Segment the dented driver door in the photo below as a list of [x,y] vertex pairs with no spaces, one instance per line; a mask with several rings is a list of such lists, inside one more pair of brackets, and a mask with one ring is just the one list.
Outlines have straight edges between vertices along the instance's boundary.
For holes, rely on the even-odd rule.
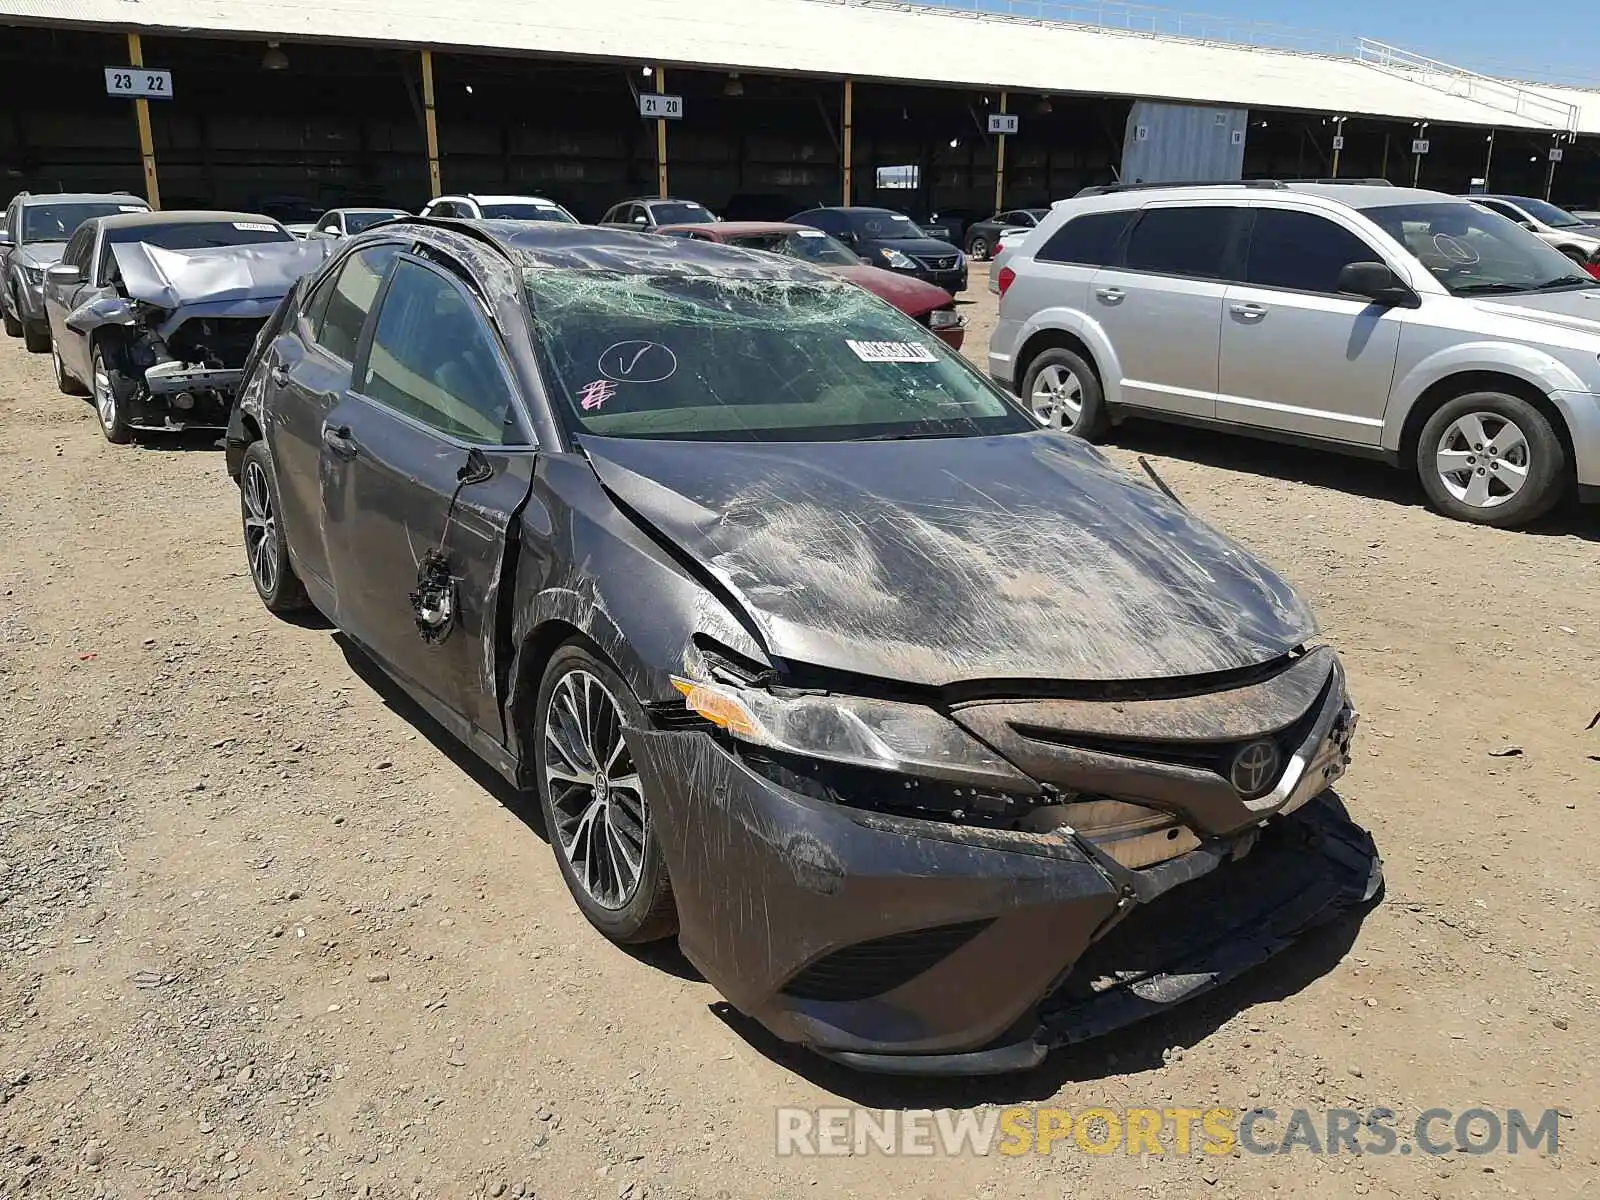
[[322,425],[320,483],[330,565],[338,601],[338,624],[414,691],[432,699],[450,716],[502,744],[504,736],[496,677],[496,613],[509,528],[531,487],[536,452],[516,405],[502,346],[478,300],[447,271],[407,256],[396,262],[369,340],[356,365],[353,386],[327,414]]

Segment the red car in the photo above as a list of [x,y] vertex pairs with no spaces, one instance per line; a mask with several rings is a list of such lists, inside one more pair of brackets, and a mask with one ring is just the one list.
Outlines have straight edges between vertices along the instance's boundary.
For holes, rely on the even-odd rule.
[[864,287],[928,328],[953,349],[960,350],[964,340],[964,318],[956,311],[954,298],[941,288],[918,279],[870,266],[846,246],[820,230],[795,224],[770,222],[714,222],[660,227],[655,232],[671,236],[695,238],[786,255],[830,271]]

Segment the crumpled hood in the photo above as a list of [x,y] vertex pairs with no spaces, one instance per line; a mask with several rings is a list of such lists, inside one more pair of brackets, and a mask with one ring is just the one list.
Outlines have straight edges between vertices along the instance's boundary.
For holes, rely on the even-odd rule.
[[15,261],[22,265],[43,268],[59,262],[66,246],[65,241],[38,241],[23,243],[13,251]]
[[140,242],[113,244],[113,250],[122,278],[121,288],[127,296],[167,310],[196,305],[223,305],[244,301],[264,301],[274,305],[300,277],[314,270],[340,246],[328,238],[216,247],[182,251],[168,250]]
[[654,529],[704,566],[742,605],[773,656],[918,685],[1004,679],[1111,680],[1170,678],[1248,667],[1278,657],[1314,636],[1315,618],[1285,582],[1235,543],[1068,435],[1043,431],[997,437],[837,443],[730,443],[581,437],[602,484]]
[[951,302],[950,294],[935,285],[905,274],[901,274],[867,265],[824,268],[840,277],[857,284],[888,302],[907,315],[919,317],[930,311],[948,306]]

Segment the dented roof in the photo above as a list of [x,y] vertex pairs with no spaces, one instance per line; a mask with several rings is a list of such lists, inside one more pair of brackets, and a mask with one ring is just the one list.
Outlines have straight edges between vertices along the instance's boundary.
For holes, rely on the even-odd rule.
[[[538,0],[458,0],[442,7],[431,0],[330,0],[316,5],[299,0],[0,0],[0,20],[175,33],[423,46],[468,51],[504,51],[677,66],[917,82],[926,84],[1145,98],[1384,117],[1506,128],[1550,128],[1550,123],[1459,93],[1426,75],[1387,70],[1356,59],[1066,25],[979,17],[912,6],[872,7],[832,0]],[[1580,107],[1584,132],[1600,132],[1600,93],[1540,87],[1537,92]]]

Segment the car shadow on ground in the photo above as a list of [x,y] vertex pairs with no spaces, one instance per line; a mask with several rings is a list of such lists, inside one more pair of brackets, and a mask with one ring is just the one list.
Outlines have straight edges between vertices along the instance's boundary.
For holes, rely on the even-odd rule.
[[[431,743],[522,824],[544,842],[550,841],[537,795],[514,787],[419,705],[356,644],[344,634],[335,630],[332,638],[352,670],[397,715]],[[596,947],[608,947],[685,981],[704,982],[699,972],[680,952],[675,938],[638,946],[617,946],[594,934]],[[316,614],[323,628],[333,628],[320,614]]]
[[1381,893],[1367,904],[1307,933],[1302,939],[1266,963],[1207,994],[1121,1030],[1073,1046],[1057,1049],[1039,1066],[1029,1071],[996,1076],[928,1078],[871,1074],[847,1068],[779,1039],[723,1001],[713,1005],[713,1011],[751,1046],[827,1092],[860,1106],[883,1109],[960,1109],[986,1104],[1023,1104],[1044,1101],[1067,1086],[1162,1069],[1169,1049],[1195,1046],[1231,1020],[1258,1005],[1278,1002],[1299,992],[1333,970],[1353,947],[1367,914],[1381,901]]
[[[1422,488],[1412,473],[1375,460],[1193,427],[1134,418],[1116,426],[1108,438],[1108,443],[1131,453],[1188,461],[1223,470],[1239,471],[1343,492],[1415,510],[1428,507]],[[1574,536],[1600,542],[1600,524],[1594,509],[1584,509],[1571,497],[1545,517],[1517,533],[1539,536]],[[1185,489],[1166,479],[1182,502]]]

